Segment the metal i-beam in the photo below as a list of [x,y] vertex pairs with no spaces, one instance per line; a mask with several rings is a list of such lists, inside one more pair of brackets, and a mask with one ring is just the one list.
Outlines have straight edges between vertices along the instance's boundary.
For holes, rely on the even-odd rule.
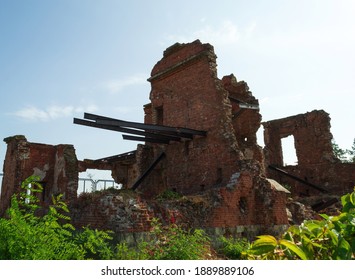
[[[193,139],[193,135],[190,133],[179,132],[173,131],[166,131],[162,132],[155,129],[157,127],[154,125],[149,125],[143,124],[124,121],[101,116],[88,113],[84,113],[84,117],[85,119],[94,120],[95,122],[96,124],[107,125],[113,127],[133,127],[133,126],[129,124],[135,124],[136,128],[138,128],[142,126],[140,125],[144,125],[146,133],[146,136],[154,137],[155,136],[147,133],[158,133],[161,136],[165,136],[169,137],[169,140],[176,141],[180,141],[181,137],[189,139]],[[131,134],[141,135],[145,135],[141,133],[132,133]],[[124,132],[131,133],[128,131],[122,131]],[[177,138],[172,138],[170,137],[174,136]],[[97,127],[99,126],[94,126]]]
[[169,140],[162,139],[156,138],[143,137],[139,137],[128,135],[123,134],[122,136],[124,140],[129,140],[138,141],[154,143],[167,144],[169,144]]
[[229,99],[234,102],[239,104],[239,107],[244,109],[248,109],[259,110],[259,105],[255,104],[253,104],[247,103],[237,98],[229,96]]
[[181,138],[173,136],[168,135],[164,135],[148,132],[147,132],[140,130],[133,129],[117,126],[115,126],[100,124],[96,122],[74,118],[74,124],[84,125],[87,126],[104,129],[109,130],[137,135],[144,136],[150,138],[156,138],[163,139],[167,141],[181,141]]
[[131,159],[135,158],[136,152],[136,150],[132,151],[116,155],[107,157],[94,160],[96,162],[113,162],[118,161]]
[[152,163],[148,168],[137,180],[132,186],[131,188],[132,190],[136,190],[139,186],[144,180],[153,170],[160,161],[166,156],[164,152],[162,152]]
[[140,135],[144,135],[145,132],[137,130],[128,129],[114,126],[116,127],[105,125],[99,124],[95,122],[74,118],[74,119],[73,123],[76,124],[87,126],[109,130],[120,132],[130,133]]
[[311,206],[314,211],[318,212],[328,207],[333,205],[338,202],[340,201],[336,198],[333,198],[327,201],[318,203]]
[[276,171],[299,182],[300,182],[313,188],[316,189],[321,192],[325,193],[329,193],[329,191],[321,187],[308,182],[294,175],[290,174],[284,170],[281,169],[275,166],[271,165],[267,166],[271,169]]
[[130,127],[139,129],[156,131],[165,132],[183,133],[193,135],[206,136],[208,132],[204,131],[198,130],[188,128],[174,127],[160,125],[146,124],[135,122],[125,121],[106,117],[87,113],[84,113],[84,118],[94,120],[98,123],[104,124],[107,125],[111,125],[125,127]]

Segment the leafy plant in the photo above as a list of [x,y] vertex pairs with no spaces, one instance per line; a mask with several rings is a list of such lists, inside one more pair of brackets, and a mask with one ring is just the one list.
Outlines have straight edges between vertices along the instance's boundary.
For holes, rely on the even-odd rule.
[[118,260],[144,260],[149,259],[149,255],[145,249],[146,243],[142,242],[138,244],[138,248],[133,247],[129,247],[126,243],[119,243],[116,245],[115,252],[113,259]]
[[107,232],[99,231],[86,228],[82,231],[76,231],[74,227],[69,223],[70,219],[68,215],[68,207],[62,199],[62,194],[52,199],[53,205],[49,206],[47,213],[42,216],[36,214],[40,208],[36,194],[42,191],[42,187],[39,182],[39,177],[31,176],[22,183],[21,187],[23,190],[20,194],[12,196],[11,205],[7,212],[7,218],[0,218],[0,259],[52,260],[57,259],[61,260],[68,259],[88,259],[92,258],[107,259],[111,258],[113,254],[109,243],[108,242],[111,238]]
[[247,250],[248,249],[250,245],[248,241],[244,238],[235,239],[233,238],[227,238],[223,236],[220,239],[222,245],[220,249],[220,252],[227,257],[227,258],[236,260],[243,259],[245,258],[243,254],[243,252]]
[[6,218],[0,218],[0,259],[52,260],[60,260],[73,259],[77,260],[90,259],[184,259],[202,259],[209,251],[209,239],[202,230],[187,231],[177,225],[162,226],[155,218],[152,223],[153,227],[151,237],[148,241],[140,242],[136,248],[130,248],[125,243],[111,244],[112,237],[110,232],[85,227],[79,231],[70,223],[69,210],[61,195],[52,198],[52,204],[44,215],[38,215],[39,210],[43,211],[39,204],[39,200],[36,195],[43,190],[38,177],[31,176],[22,183],[22,192],[12,197],[10,207],[7,211]]
[[346,260],[355,258],[355,188],[354,192],[345,195],[341,197],[342,209],[342,213],[336,216],[321,215],[322,220],[311,220],[305,221],[299,226],[292,226],[284,233],[282,238],[278,240],[274,237],[269,235],[265,235],[259,236],[257,240],[252,243],[250,249],[245,252],[249,259],[283,259],[322,260],[339,259]]
[[203,230],[197,229],[193,231],[186,231],[180,226],[173,224],[164,227],[157,219],[153,219],[152,223],[153,227],[152,233],[150,241],[141,243],[139,247],[141,251],[146,257],[147,259],[162,260],[192,260],[203,259],[210,251],[210,244],[209,239]]
[[172,200],[181,198],[182,196],[181,194],[175,191],[168,189],[167,189],[156,197],[157,200],[161,201],[168,200]]

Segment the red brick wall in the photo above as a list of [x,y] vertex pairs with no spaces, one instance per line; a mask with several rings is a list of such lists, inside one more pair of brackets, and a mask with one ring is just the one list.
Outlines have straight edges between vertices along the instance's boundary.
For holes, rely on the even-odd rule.
[[51,203],[51,199],[52,195],[63,194],[65,199],[70,200],[76,199],[78,182],[78,165],[73,146],[69,145],[61,145],[55,146],[28,142],[24,136],[14,136],[3,140],[8,144],[4,165],[4,175],[2,183],[2,187],[0,205],[0,215],[3,215],[5,211],[10,205],[10,199],[13,194],[21,191],[20,184],[27,178],[32,175],[39,176],[44,188],[44,190],[41,196],[42,203],[46,204]]
[[214,209],[213,213],[208,225],[212,227],[234,227],[242,225],[264,225],[267,227],[276,224],[287,224],[288,222],[286,212],[286,193],[275,190],[266,179],[256,176],[254,177],[250,172],[244,171],[240,176],[236,185],[232,188],[221,188],[218,192],[221,197],[221,204]]
[[[314,185],[321,187],[327,190],[332,194],[341,195],[352,191],[355,184],[355,164],[347,163],[342,163],[335,156],[332,149],[332,135],[330,131],[330,118],[328,114],[322,110],[307,113],[276,120],[270,121],[263,123],[264,127],[265,153],[266,165],[274,165],[282,168],[291,174]],[[319,191],[311,187],[284,176],[275,171],[268,170],[268,176],[284,184],[292,186],[292,196],[307,196],[320,195]],[[295,147],[298,160],[298,164],[293,166],[283,166],[281,138],[293,135],[295,140]]]
[[[230,101],[228,99],[228,92],[224,90],[221,81],[216,77],[215,56],[211,45],[195,42],[190,44],[174,46],[166,51],[163,59],[153,68],[151,81],[152,85],[151,98],[153,122],[156,109],[163,107],[163,124],[168,126],[183,127],[207,131],[207,137],[196,137],[191,141],[187,140],[181,143],[172,143],[164,148],[166,155],[164,176],[168,187],[187,193],[203,190],[224,182],[231,176],[236,167],[236,163],[241,157],[231,121],[232,114]],[[152,181],[146,184],[152,185]],[[184,64],[185,60],[189,62]]]
[[[93,227],[111,229],[117,232],[134,232],[149,231],[152,217],[160,217],[165,223],[174,222],[186,224],[192,227],[231,227],[257,225],[273,226],[287,224],[286,205],[286,194],[274,189],[265,177],[262,152],[256,143],[256,132],[260,125],[261,117],[258,110],[245,110],[237,118],[232,116],[240,109],[238,104],[232,104],[229,97],[233,97],[246,103],[258,106],[258,101],[254,98],[245,82],[238,82],[233,75],[218,79],[216,65],[216,56],[211,45],[196,41],[189,44],[176,44],[166,50],[162,59],[153,68],[150,80],[152,88],[150,94],[151,104],[145,105],[145,123],[161,124],[176,127],[182,127],[207,131],[207,137],[195,136],[192,140],[186,139],[181,142],[172,142],[168,145],[150,144],[138,146],[135,161],[136,167],[121,170],[116,166],[112,166],[116,178],[127,178],[127,184],[143,173],[163,150],[166,156],[140,186],[138,190],[139,195],[128,190],[118,193],[105,192],[101,193],[85,194],[76,199],[78,165],[73,148],[67,145],[52,146],[29,143],[24,139],[10,139],[5,176],[12,174],[17,181],[9,184],[14,186],[37,168],[39,173],[46,171],[43,179],[51,188],[47,195],[58,192],[63,193],[69,200],[74,224],[80,227],[89,224]],[[169,201],[159,201],[150,199],[167,189],[172,189],[186,195],[184,199]],[[10,160],[11,152],[19,155],[15,161]],[[85,168],[83,161],[80,168]],[[10,194],[15,188],[10,187]]]
[[187,195],[180,199],[168,200],[147,200],[129,190],[110,192],[104,192],[80,195],[76,202],[70,205],[73,222],[78,227],[89,225],[95,227],[112,230],[117,233],[126,232],[142,232],[151,230],[151,222],[153,218],[158,218],[164,224],[177,223],[192,228],[235,228],[241,226],[262,226],[265,230],[270,229],[275,225],[284,225],[288,224],[286,212],[286,193],[274,189],[268,181],[261,177],[253,176],[250,172],[244,171],[233,179],[227,187],[212,189],[200,194]]
[[146,202],[134,193],[128,191],[129,193],[120,194],[107,192],[95,193],[82,193],[75,202],[70,205],[72,220],[74,225],[79,228],[88,225],[92,228],[98,228],[112,230],[116,232],[148,232],[151,228],[151,220],[153,217],[153,211],[148,210]]

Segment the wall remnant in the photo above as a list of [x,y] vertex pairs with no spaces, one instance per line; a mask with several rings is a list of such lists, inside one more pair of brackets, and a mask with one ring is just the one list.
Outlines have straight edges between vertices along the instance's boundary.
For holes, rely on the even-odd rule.
[[[144,124],[139,125],[105,117],[85,114],[85,118],[96,122],[75,119],[73,123],[126,132],[129,124],[136,129],[151,125],[151,131],[141,130],[138,135],[152,133],[157,126],[168,128],[184,128],[206,132],[206,135],[194,135],[190,138],[183,136],[165,143],[154,143],[161,139],[154,138],[143,145],[138,145],[135,158],[127,168],[136,171],[136,178],[141,178],[162,152],[165,156],[138,185],[137,190],[143,200],[133,203],[136,207],[144,200],[145,206],[133,211],[139,218],[139,223],[131,224],[130,231],[140,231],[149,225],[149,217],[160,216],[169,222],[171,213],[175,213],[177,221],[197,227],[212,228],[234,228],[241,225],[245,226],[258,225],[266,229],[272,225],[284,225],[288,223],[286,208],[287,191],[281,186],[276,188],[274,183],[266,178],[263,161],[263,153],[256,141],[256,134],[261,122],[258,100],[253,96],[245,82],[239,81],[231,74],[220,79],[217,77],[216,58],[212,45],[202,43],[198,40],[188,44],[175,44],[165,51],[163,57],[154,67],[148,80],[151,84],[150,103],[144,106],[145,117]],[[117,231],[120,226],[116,216],[122,216],[113,210],[101,215],[96,214],[104,211],[107,207],[104,201],[112,199],[107,197],[87,206],[91,209],[86,212],[94,214],[87,216],[89,221],[97,223],[105,217],[112,229]],[[156,205],[153,198],[167,190],[177,192],[186,196],[188,201]],[[128,172],[118,183],[125,183],[125,188],[131,188]],[[191,208],[191,201],[195,201],[193,211],[185,211]],[[117,166],[112,173],[118,173],[121,166]],[[130,139],[142,139],[134,136]]]
[[[351,163],[342,163],[334,154],[332,146],[332,141],[333,137],[330,131],[330,119],[329,114],[322,110],[314,110],[314,111],[285,118],[264,122],[264,136],[265,146],[264,150],[265,156],[265,165],[271,167],[267,169],[267,173],[268,177],[273,178],[282,184],[290,186],[293,197],[314,197],[313,203],[317,203],[323,198],[324,194],[339,196],[352,191],[355,184],[355,164]],[[293,134],[295,142],[295,148],[298,161],[296,165],[284,165],[281,139]],[[286,175],[277,169],[285,171]]]
[[61,194],[68,201],[73,201],[77,199],[78,176],[78,163],[73,145],[55,145],[57,146],[28,142],[24,135],[12,136],[4,139],[7,144],[7,150],[3,169],[4,175],[2,182],[2,187],[0,203],[0,216],[4,215],[6,210],[10,204],[11,196],[15,193],[19,193],[21,182],[31,175],[39,176],[43,189],[40,200],[43,205],[47,205],[51,203],[51,196]]
[[[183,193],[192,193],[211,188],[226,185],[234,173],[240,169],[240,165],[245,160],[250,160],[261,163],[262,152],[256,143],[256,132],[260,124],[261,117],[258,108],[258,102],[249,91],[245,82],[238,82],[233,75],[227,76],[221,80],[217,78],[216,56],[211,45],[196,41],[190,44],[176,44],[167,49],[164,53],[164,57],[154,66],[149,79],[151,83],[150,104],[145,106],[145,123],[152,124],[159,124],[176,127],[185,127],[200,130],[207,131],[207,137],[196,137],[179,142],[175,142],[165,146],[153,144],[149,144],[155,156],[163,149],[167,156],[162,168],[163,172],[160,185],[156,185],[156,181],[154,177],[154,185],[149,179],[142,184],[141,189],[149,189],[149,193],[158,192],[168,187]],[[241,109],[241,104],[255,105],[256,110]]]
[[125,188],[132,185],[137,176],[138,172],[137,159],[137,150],[121,154],[94,160],[86,159],[78,161],[79,168],[79,172],[84,172],[88,169],[107,170],[111,170],[111,174],[116,183],[123,184],[121,185]]

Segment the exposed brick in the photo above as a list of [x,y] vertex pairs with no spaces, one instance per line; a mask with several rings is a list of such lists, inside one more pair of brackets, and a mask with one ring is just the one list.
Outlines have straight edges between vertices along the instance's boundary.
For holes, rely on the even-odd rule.
[[[232,74],[219,79],[217,76],[216,57],[213,46],[196,41],[186,44],[176,44],[170,47],[164,52],[163,57],[153,68],[149,80],[151,84],[150,103],[144,106],[145,123],[202,130],[207,132],[206,136],[197,136],[177,142],[172,141],[168,144],[139,144],[134,155],[117,161],[103,160],[89,160],[77,161],[73,147],[69,145],[61,145],[55,146],[31,143],[21,136],[6,139],[8,147],[4,170],[3,189],[1,199],[1,212],[8,207],[10,196],[17,191],[21,180],[32,174],[41,174],[49,191],[45,193],[47,202],[51,194],[64,193],[72,211],[72,219],[75,225],[79,227],[89,224],[94,227],[112,230],[119,233],[148,231],[151,227],[151,222],[154,217],[159,217],[164,224],[178,223],[191,227],[239,229],[244,226],[254,232],[254,225],[266,230],[289,223],[286,208],[287,192],[282,188],[276,188],[267,178],[263,151],[256,143],[256,133],[260,126],[261,118],[258,101],[252,94],[246,82],[240,81]],[[301,162],[318,168],[322,164],[327,164],[327,159],[337,164],[329,149],[329,131],[323,125],[328,116],[315,114],[299,117],[302,119],[292,131],[287,130],[294,125],[294,120],[290,119],[286,122],[265,124],[266,143],[276,143],[276,147],[268,146],[265,151],[266,163],[280,163],[279,139],[289,133],[300,136],[300,147],[307,144],[309,149],[316,149],[314,157],[310,159],[300,154]],[[88,168],[109,169],[117,183],[122,183],[125,189],[117,193],[103,192],[76,196],[78,173]],[[162,151],[166,156],[142,182],[135,193],[127,190],[147,169]],[[173,190],[183,195],[181,199],[157,201],[155,197],[167,190]],[[319,123],[311,136],[303,137],[311,123]],[[343,174],[352,169],[343,165],[338,169],[333,166],[335,172]],[[317,143],[311,142],[313,136],[319,138]],[[323,149],[319,150],[318,145],[323,145]],[[322,175],[315,172],[312,176]]]
[[0,215],[4,214],[10,203],[10,199],[13,194],[21,191],[20,188],[21,182],[31,175],[39,176],[41,182],[44,188],[43,192],[40,196],[41,203],[45,205],[50,204],[52,195],[63,194],[66,201],[72,201],[76,199],[78,182],[78,164],[73,145],[59,145],[55,146],[28,142],[24,136],[12,136],[3,140],[8,144],[4,165],[4,177],[2,181],[2,188],[0,204]]
[[[271,165],[279,167],[299,178],[314,185],[321,187],[326,190],[331,194],[339,196],[352,191],[355,184],[355,164],[351,163],[343,163],[334,155],[332,147],[332,142],[333,137],[330,131],[330,117],[324,110],[316,110],[307,113],[276,120],[269,121],[263,123],[264,128],[265,154],[266,166]],[[267,175],[281,183],[290,186],[293,197],[304,197],[317,196],[321,199],[322,192],[308,185],[285,176],[276,171],[268,169]],[[297,165],[284,166],[281,139],[293,134],[295,142],[295,148],[298,160]]]

